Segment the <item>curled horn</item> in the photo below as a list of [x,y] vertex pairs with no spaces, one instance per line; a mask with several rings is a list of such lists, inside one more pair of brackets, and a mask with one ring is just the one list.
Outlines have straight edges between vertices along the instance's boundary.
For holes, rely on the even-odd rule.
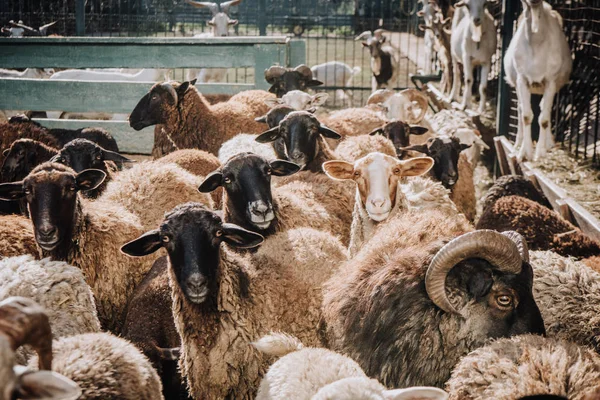
[[295,70],[294,71],[298,72],[304,76],[307,80],[311,80],[313,77],[312,72],[310,68],[303,64],[302,64],[293,69]]
[[209,2],[204,2],[192,0],[185,0],[187,4],[191,5],[197,8],[209,8],[209,9],[214,17],[219,11],[219,7],[217,3]]
[[393,91],[389,89],[378,89],[370,95],[367,101],[367,105],[376,104],[382,104],[386,102],[390,97],[394,95],[394,91]]
[[177,93],[170,82],[165,82],[160,85],[163,89],[164,89],[170,94],[173,99],[175,104],[179,103],[178,102],[178,97]]
[[416,89],[405,89],[398,94],[405,96],[412,102],[416,102],[419,106],[421,110],[420,114],[415,118],[405,122],[412,124],[419,124],[424,118],[429,106],[427,97],[423,93]]
[[450,313],[459,313],[447,297],[445,281],[448,274],[455,265],[468,258],[480,258],[486,260],[499,271],[515,274],[521,273],[523,258],[518,244],[512,239],[516,237],[511,232],[511,236],[491,230],[477,230],[460,236],[447,243],[434,257],[428,268],[425,279],[427,294],[436,305],[443,310]]
[[32,346],[37,353],[39,358],[39,370],[51,370],[52,358],[52,333],[48,318],[44,311],[44,309],[31,299],[22,297],[9,297],[0,303],[0,335],[4,335],[8,340],[14,352],[21,346],[27,344]]
[[236,6],[240,4],[242,0],[230,0],[232,1],[225,2],[220,4],[221,10],[226,14],[230,13],[229,12],[229,8],[233,6]]
[[287,71],[286,68],[285,68],[278,66],[270,66],[265,72],[265,78],[267,82],[271,84],[275,83],[275,80],[280,77]]

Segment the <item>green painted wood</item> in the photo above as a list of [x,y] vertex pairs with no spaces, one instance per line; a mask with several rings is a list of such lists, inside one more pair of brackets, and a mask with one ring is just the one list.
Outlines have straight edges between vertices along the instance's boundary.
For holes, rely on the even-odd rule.
[[284,44],[288,43],[290,39],[285,36],[271,36],[267,37],[257,36],[248,36],[236,37],[231,36],[227,37],[206,37],[202,38],[190,37],[38,37],[6,38],[0,37],[0,47],[6,43],[22,45],[35,43],[40,44],[60,44],[64,45],[85,44],[146,44],[148,45],[161,44],[171,45],[176,44],[228,44],[238,45],[271,44]]
[[289,59],[287,65],[293,67],[295,67],[301,64],[306,64],[306,44],[305,40],[291,40],[290,43]]
[[117,142],[121,152],[139,154],[151,154],[153,145],[154,131],[154,126],[148,127],[140,131],[136,131],[129,127],[128,123],[123,121],[106,121],[88,120],[34,119],[45,127],[52,128],[77,129],[87,127],[100,127],[105,129],[111,133]]
[[[74,81],[27,79],[5,79],[0,81],[0,109],[17,110],[90,112],[125,113],[130,113],[138,102],[149,90],[152,86],[153,82],[108,82]],[[253,89],[255,85],[249,84],[196,84],[201,93],[212,94],[222,93],[232,95],[241,91]]]
[[254,60],[255,70],[255,84],[257,89],[268,90],[270,86],[264,78],[264,73],[271,65],[286,65],[286,51],[277,46],[269,44],[259,44],[255,46]]

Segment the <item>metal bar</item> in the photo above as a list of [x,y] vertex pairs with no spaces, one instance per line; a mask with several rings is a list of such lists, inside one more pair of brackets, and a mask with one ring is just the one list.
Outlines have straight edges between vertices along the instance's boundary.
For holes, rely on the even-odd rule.
[[266,33],[267,28],[266,11],[266,0],[259,0],[258,3],[258,15],[259,35],[262,36],[266,36],[267,32]]
[[[499,92],[497,110],[497,134],[507,136],[509,131],[510,101],[510,95],[511,89],[505,80],[505,72],[503,63],[501,63],[500,73],[498,85],[499,85]],[[511,0],[503,0],[503,17],[501,30],[502,44],[501,60],[503,60],[513,35],[514,24],[518,16],[518,2]]]
[[77,0],[76,5],[76,32],[77,36],[84,36],[85,34],[85,0]]

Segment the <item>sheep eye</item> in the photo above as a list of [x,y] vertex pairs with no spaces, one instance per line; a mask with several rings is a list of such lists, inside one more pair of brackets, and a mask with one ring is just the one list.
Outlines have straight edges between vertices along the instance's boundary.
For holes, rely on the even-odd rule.
[[393,172],[395,174],[400,174],[401,172],[400,168],[395,168]]
[[501,295],[503,296],[498,296],[496,299],[497,302],[500,307],[505,308],[510,307],[512,304],[512,299],[511,297],[506,295]]
[[60,163],[64,163],[65,159],[64,161],[64,158],[60,157],[56,159],[56,162]]
[[164,234],[161,238],[161,241],[164,243],[168,243],[170,240],[169,236],[165,235]]
[[95,159],[99,161],[102,160],[102,155],[96,155]]
[[151,100],[156,100],[158,99],[158,95],[156,94],[154,94],[151,96]]
[[31,189],[29,188],[25,188],[24,193],[27,195],[31,194]]
[[353,175],[355,176],[353,177],[359,177],[361,175],[360,171],[354,171]]
[[231,179],[232,178],[226,177],[224,178],[224,182],[228,184],[232,182]]
[[272,169],[270,168],[268,168],[266,172],[267,175],[271,175],[272,173]]
[[68,187],[69,191],[74,192],[76,189],[77,188],[73,185]]
[[221,237],[223,235],[223,231],[222,230],[218,230],[217,232],[216,230],[215,236],[217,237]]

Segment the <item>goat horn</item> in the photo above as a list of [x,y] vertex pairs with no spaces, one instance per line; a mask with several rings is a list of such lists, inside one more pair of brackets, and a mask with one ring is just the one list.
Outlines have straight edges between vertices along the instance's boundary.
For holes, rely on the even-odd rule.
[[523,258],[518,244],[513,239],[514,235],[508,236],[492,230],[477,230],[460,236],[447,243],[434,257],[430,264],[426,273],[425,282],[427,293],[430,298],[438,307],[447,312],[460,314],[448,298],[446,292],[446,277],[453,267],[462,261],[471,258],[480,258],[486,260],[499,271],[515,274],[521,273]]
[[302,64],[293,69],[295,70],[294,71],[298,72],[304,76],[305,78],[310,80],[313,77],[311,69],[304,64]]
[[48,318],[44,311],[44,309],[31,299],[22,297],[9,297],[0,303],[0,335],[4,335],[8,340],[14,352],[22,345],[28,344],[32,346],[38,354],[39,360],[39,370],[51,370],[52,356],[52,333]]
[[265,72],[265,78],[267,82],[271,84],[275,83],[275,79],[276,79],[282,76],[287,70],[288,69],[278,66],[270,66]]
[[209,9],[214,17],[219,11],[219,7],[217,3],[209,2],[204,2],[192,0],[185,0],[187,4],[191,5],[197,8],[209,8]]
[[367,101],[367,105],[376,104],[382,104],[386,102],[390,97],[394,95],[394,91],[393,91],[389,89],[378,89],[370,95]]
[[224,13],[228,14],[229,10],[230,7],[239,5],[240,4],[242,0],[230,0],[232,1],[225,2],[220,4],[221,9]]
[[163,89],[165,89],[170,94],[173,99],[175,104],[179,103],[178,102],[178,97],[177,93],[170,82],[165,82],[160,85]]
[[424,118],[427,111],[429,105],[427,97],[420,91],[416,89],[406,89],[398,93],[406,97],[412,102],[417,102],[421,110],[420,114],[416,118],[412,118],[407,122],[411,124],[419,124]]

